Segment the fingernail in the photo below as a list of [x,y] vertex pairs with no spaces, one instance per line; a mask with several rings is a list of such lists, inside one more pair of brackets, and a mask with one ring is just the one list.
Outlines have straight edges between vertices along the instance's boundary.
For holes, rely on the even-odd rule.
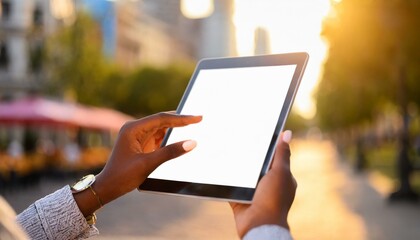
[[283,132],[282,140],[287,143],[291,143],[290,142],[292,138],[292,131],[288,130],[284,131],[286,132]]
[[183,149],[188,152],[189,151],[190,151],[196,147],[197,143],[196,141],[192,140],[187,140],[189,141],[185,141],[182,145]]

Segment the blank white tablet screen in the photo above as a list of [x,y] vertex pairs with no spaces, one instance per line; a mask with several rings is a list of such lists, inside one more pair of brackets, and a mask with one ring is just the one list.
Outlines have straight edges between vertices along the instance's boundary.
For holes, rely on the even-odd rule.
[[283,65],[279,66],[248,67],[244,68],[209,69],[200,70],[195,80],[194,84],[180,114],[203,115],[202,122],[173,130],[168,140],[167,145],[175,142],[192,139],[197,141],[197,147],[190,152],[178,158],[165,163],[153,172],[149,177],[150,178],[209,184],[254,188],[257,183],[267,152],[271,140],[296,67],[296,65]]

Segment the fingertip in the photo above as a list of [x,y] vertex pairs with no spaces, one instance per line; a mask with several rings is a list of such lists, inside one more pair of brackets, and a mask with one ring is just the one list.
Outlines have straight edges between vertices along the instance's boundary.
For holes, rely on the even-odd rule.
[[203,117],[202,115],[195,115],[194,117],[196,118],[197,122],[198,122],[202,121]]
[[183,115],[181,114],[176,116],[178,117],[188,125],[188,124],[192,124],[197,123],[202,121],[203,116],[201,115]]
[[284,130],[282,137],[282,141],[286,143],[290,143],[292,139],[292,131],[290,130],[286,130],[285,132]]
[[197,144],[197,142],[193,140],[186,140],[188,141],[183,142],[182,146],[185,151],[188,152],[195,148]]

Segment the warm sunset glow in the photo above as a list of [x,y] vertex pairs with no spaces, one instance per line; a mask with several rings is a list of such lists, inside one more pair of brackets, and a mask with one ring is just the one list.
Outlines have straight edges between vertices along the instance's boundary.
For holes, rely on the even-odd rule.
[[181,11],[185,17],[192,19],[204,18],[210,16],[212,13],[214,9],[214,5],[213,0],[181,0]]
[[326,54],[327,48],[320,35],[323,18],[328,14],[330,7],[330,0],[303,0],[299,1],[293,0],[261,0],[257,1],[253,0],[235,0],[235,8],[234,23],[236,27],[237,51],[239,55],[254,55],[254,32],[257,27],[262,27],[268,30],[270,37],[271,53],[280,53],[302,51],[309,52],[310,58],[294,105],[302,116],[309,118],[313,117],[316,111],[314,102],[311,95],[318,81],[320,74],[322,64]]
[[58,19],[65,21],[71,21],[68,23],[70,23],[75,19],[73,19],[75,15],[75,10],[73,2],[68,0],[51,0],[50,5],[51,3],[51,11],[53,16]]

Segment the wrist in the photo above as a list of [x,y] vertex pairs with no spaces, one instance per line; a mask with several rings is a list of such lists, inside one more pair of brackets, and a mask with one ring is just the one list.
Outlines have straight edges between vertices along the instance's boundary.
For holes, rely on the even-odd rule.
[[97,192],[95,188],[95,183],[96,179],[93,173],[85,176],[71,186],[71,190],[76,203],[84,216],[86,217],[94,215],[94,212],[103,207],[104,204],[100,196]]
[[93,193],[88,189],[82,192],[73,193],[73,197],[80,210],[83,215],[83,216],[87,217],[91,215],[101,208],[101,206],[96,198],[93,194]]
[[104,205],[116,199],[125,194],[121,189],[120,186],[117,185],[115,180],[106,176],[102,173],[98,173],[100,174],[96,175],[96,180],[93,186],[97,193],[100,197]]

